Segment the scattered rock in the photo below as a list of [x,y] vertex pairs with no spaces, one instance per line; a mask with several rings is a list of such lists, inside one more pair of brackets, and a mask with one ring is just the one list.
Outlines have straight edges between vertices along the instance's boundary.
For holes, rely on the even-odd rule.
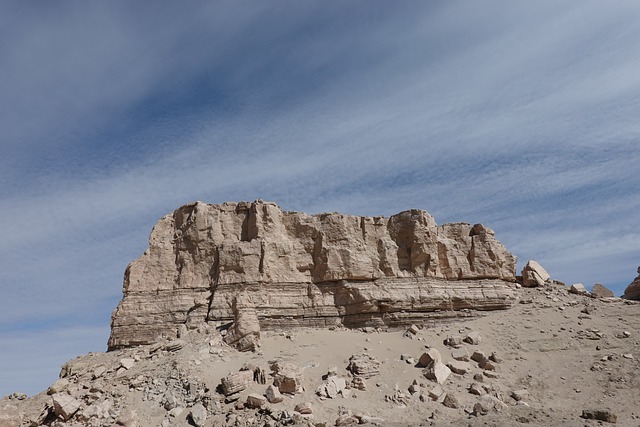
[[442,360],[440,352],[435,348],[430,348],[424,353],[419,357],[418,366],[423,367],[428,367],[431,363],[436,361],[440,362]]
[[527,399],[529,395],[528,391],[524,389],[520,389],[522,390],[516,390],[511,392],[511,397],[517,401],[519,401]]
[[68,387],[70,383],[68,379],[64,378],[60,378],[46,390],[48,395],[52,395],[58,393],[59,393],[64,390]]
[[468,362],[455,360],[450,362],[447,365],[452,372],[460,375],[464,375],[470,371],[471,370],[471,366]]
[[317,388],[316,393],[320,396],[330,398],[336,398],[340,392],[342,392],[347,386],[345,378],[334,377],[330,377],[326,380]]
[[472,345],[476,345],[480,344],[481,340],[480,333],[477,331],[471,331],[463,340],[463,341]]
[[463,337],[459,336],[449,336],[442,342],[447,346],[456,348],[461,346],[463,342]]
[[303,388],[301,383],[302,379],[302,375],[300,369],[296,366],[289,363],[277,362],[271,365],[271,370],[273,371],[274,383],[281,393],[294,394],[302,392]]
[[451,370],[445,365],[439,361],[433,361],[423,372],[424,376],[428,379],[435,381],[439,384],[443,384],[451,374]]
[[454,395],[450,393],[446,393],[442,403],[446,407],[455,409],[460,408],[460,404],[458,400]]
[[240,372],[231,373],[221,379],[222,389],[225,396],[229,396],[235,394],[244,390],[253,380],[253,372],[249,371],[238,371]]
[[279,403],[283,401],[283,397],[279,390],[276,386],[272,385],[271,385],[266,389],[265,393],[266,399],[271,403]]
[[379,368],[380,362],[373,357],[367,354],[363,354],[359,355],[352,355],[349,360],[349,364],[347,370],[351,372],[355,376],[360,377],[364,379],[368,379],[374,376],[379,374]]
[[525,266],[521,272],[523,280],[523,287],[538,287],[545,286],[550,280],[550,276],[548,272],[537,262],[531,259]]
[[263,396],[256,393],[252,393],[247,396],[246,402],[245,406],[250,407],[248,408],[258,409],[262,408],[267,402],[267,398]]
[[600,283],[596,283],[592,288],[591,293],[594,296],[598,298],[608,298],[615,297],[614,293],[606,287]]
[[572,284],[569,291],[574,294],[581,295],[585,295],[583,296],[589,295],[589,293],[586,289],[582,283],[575,283],[577,284]]
[[297,404],[294,409],[294,411],[304,415],[312,414],[313,410],[312,409],[312,404],[309,402],[304,402]]
[[52,395],[52,401],[55,414],[62,418],[64,421],[68,420],[77,412],[81,405],[81,402],[69,395],[65,393],[57,393]]
[[581,417],[585,419],[592,419],[610,423],[617,423],[617,415],[612,413],[610,410],[602,409],[584,409],[582,413]]
[[451,355],[453,359],[461,361],[469,361],[470,359],[469,354],[467,349],[465,346],[452,350]]
[[208,415],[207,410],[201,403],[197,403],[191,408],[189,416],[191,420],[196,427],[205,427],[205,422]]

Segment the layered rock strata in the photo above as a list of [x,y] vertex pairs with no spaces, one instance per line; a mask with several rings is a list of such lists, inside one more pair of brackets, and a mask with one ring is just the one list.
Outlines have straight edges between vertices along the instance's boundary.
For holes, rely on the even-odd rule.
[[[179,325],[197,326],[209,322],[231,322],[242,312],[256,316],[262,329],[301,327],[323,327],[341,324],[348,327],[377,326],[402,326],[425,319],[464,315],[463,309],[487,310],[504,309],[512,304],[516,260],[495,237],[492,230],[479,224],[453,223],[439,226],[427,212],[420,210],[405,211],[387,218],[354,216],[337,213],[310,214],[283,211],[273,203],[258,201],[214,205],[200,202],[191,203],[162,218],[154,227],[145,253],[126,268],[122,300],[112,315],[109,349],[152,343],[164,337],[174,337]],[[234,334],[257,333],[255,329],[239,331]],[[237,305],[241,295],[242,311]]]

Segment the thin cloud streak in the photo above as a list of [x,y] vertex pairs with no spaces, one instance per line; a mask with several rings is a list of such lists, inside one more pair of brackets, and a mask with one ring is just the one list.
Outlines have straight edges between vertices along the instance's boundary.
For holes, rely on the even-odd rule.
[[[222,2],[200,3],[191,10],[162,2],[154,9],[122,2],[99,5],[65,3],[50,16],[25,6],[6,6],[0,16],[24,16],[1,30],[0,66],[0,124],[6,131],[0,147],[10,155],[0,160],[0,260],[11,268],[1,272],[0,341],[28,340],[27,324],[43,346],[54,345],[37,325],[50,324],[71,332],[74,324],[90,324],[105,343],[109,316],[120,297],[123,268],[144,250],[151,227],[158,218],[186,202],[268,199],[278,202],[284,209],[312,212],[335,211],[361,215],[388,215],[410,208],[426,209],[441,223],[454,221],[481,222],[496,230],[499,239],[524,262],[535,257],[562,281],[602,282],[620,294],[633,275],[640,253],[636,216],[640,207],[637,144],[640,91],[640,61],[631,53],[640,42],[640,6],[630,2],[604,7],[600,2],[523,4],[498,1],[476,5],[463,2],[438,2],[393,6],[382,2],[348,5],[286,4],[273,8],[258,2],[249,8]],[[66,357],[72,357],[88,334],[78,334]],[[30,360],[19,346],[1,356]],[[35,381],[21,390],[33,392],[47,383]],[[0,395],[15,391],[2,383]],[[49,362],[40,358],[32,363],[44,366]]]

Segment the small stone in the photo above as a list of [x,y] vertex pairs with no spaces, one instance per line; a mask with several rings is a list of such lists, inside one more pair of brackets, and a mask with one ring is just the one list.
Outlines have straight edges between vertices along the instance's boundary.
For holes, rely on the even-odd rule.
[[529,393],[527,390],[523,389],[519,390],[517,390],[512,392],[511,395],[511,397],[515,399],[517,401],[519,401],[527,399],[529,395]]
[[450,362],[447,365],[452,372],[461,375],[463,375],[467,373],[471,370],[471,365],[467,362],[455,360]]
[[271,385],[266,389],[265,393],[266,399],[271,403],[279,403],[283,401],[283,397],[278,388],[273,385]]
[[201,403],[197,403],[192,407],[189,415],[193,423],[197,427],[205,427],[205,422],[207,418],[207,410]]
[[59,379],[47,389],[47,393],[48,395],[52,395],[60,392],[67,388],[69,385],[69,380],[65,378],[60,378],[62,379]]
[[589,295],[589,293],[586,289],[582,283],[577,283],[571,285],[569,292],[574,294],[581,295]]
[[120,359],[120,366],[127,370],[131,369],[134,365],[135,363],[135,359],[131,358],[122,358],[124,359]]
[[267,398],[263,396],[256,393],[252,393],[247,396],[246,402],[246,406],[250,408],[259,409],[263,407],[267,402]]
[[480,396],[487,394],[485,389],[484,388],[480,383],[474,382],[469,387],[469,393]]
[[442,402],[445,407],[451,408],[455,409],[460,407],[460,404],[453,394],[449,393],[447,393]]
[[431,399],[435,401],[439,400],[444,394],[444,390],[438,385],[431,389],[428,394]]
[[628,359],[634,359],[634,356],[632,354],[628,353],[629,354],[622,354],[622,357]]
[[295,406],[294,411],[304,415],[312,414],[312,406],[310,402],[302,402]]
[[462,347],[457,349],[452,350],[451,355],[453,359],[461,361],[468,361],[470,360],[467,348],[466,347]]
[[472,331],[465,337],[463,341],[473,345],[477,345],[480,344],[481,340],[480,333],[477,331]]
[[447,346],[452,347],[459,347],[462,345],[463,339],[461,336],[448,336],[444,341],[443,343]]

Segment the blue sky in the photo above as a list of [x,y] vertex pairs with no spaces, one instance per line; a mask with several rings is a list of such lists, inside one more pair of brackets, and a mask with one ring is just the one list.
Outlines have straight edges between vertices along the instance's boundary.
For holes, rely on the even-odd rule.
[[61,364],[78,354],[106,350],[110,315],[120,298],[124,267],[145,250],[150,230],[159,217],[192,200],[216,202],[262,199],[276,201],[283,209],[311,212],[337,211],[361,215],[389,215],[412,207],[428,210],[439,222],[484,222],[519,259],[519,269],[529,259],[537,259],[554,277],[567,283],[604,284],[620,295],[640,264],[640,242],[637,219],[640,208],[640,54],[640,3],[633,1],[479,1],[196,2],[3,2],[0,6],[0,249],[0,396],[15,391],[37,393],[56,379]]

